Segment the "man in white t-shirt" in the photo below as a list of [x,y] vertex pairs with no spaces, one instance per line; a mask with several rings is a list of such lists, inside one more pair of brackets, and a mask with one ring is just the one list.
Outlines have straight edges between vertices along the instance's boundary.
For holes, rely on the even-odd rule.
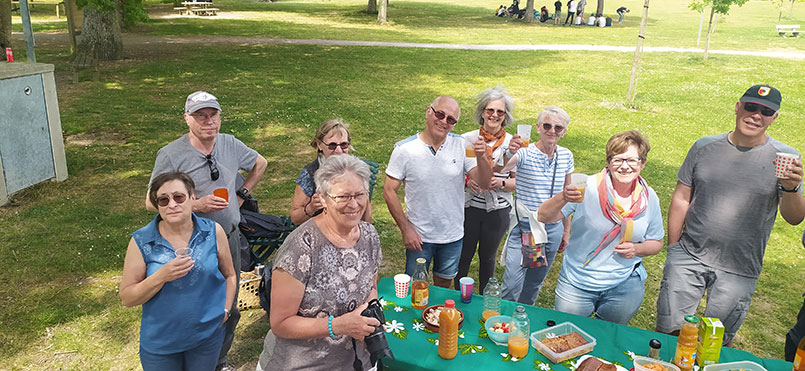
[[[486,145],[480,138],[472,144],[475,153],[474,157],[465,157],[465,142],[461,136],[451,133],[460,116],[460,106],[453,97],[439,96],[426,108],[426,127],[424,131],[396,143],[387,167],[384,189],[384,197],[390,213],[400,229],[406,250],[406,273],[410,275],[414,273],[416,258],[425,257],[428,267],[433,259],[433,282],[439,287],[449,287],[457,272],[462,247],[464,212],[464,182],[466,173],[483,188],[488,187],[492,176],[491,164],[486,152]],[[397,193],[403,182],[405,186],[405,213]]]

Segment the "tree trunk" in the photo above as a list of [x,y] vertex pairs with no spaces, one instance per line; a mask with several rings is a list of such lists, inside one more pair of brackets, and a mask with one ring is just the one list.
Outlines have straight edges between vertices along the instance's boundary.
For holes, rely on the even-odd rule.
[[713,23],[714,13],[715,13],[714,8],[711,8],[711,10],[709,22],[704,51],[704,60],[708,60],[708,55],[709,43],[713,27]]
[[387,23],[387,14],[388,0],[379,0],[378,15],[377,22],[383,24]]
[[629,87],[627,93],[627,100],[633,104],[636,93],[637,76],[639,67],[639,58],[642,51],[642,46],[645,36],[645,35],[649,4],[649,0],[645,0],[639,33],[634,56],[632,69],[631,71]]
[[378,13],[377,4],[377,0],[368,0],[367,9],[368,10],[366,10],[368,14],[374,14]]
[[525,20],[528,22],[533,22],[535,21],[534,10],[534,0],[527,0],[527,5],[525,11]]
[[2,56],[0,60],[5,60],[6,56],[5,49],[11,46],[11,23],[11,8],[12,8],[10,0],[0,0],[0,51],[2,52]]
[[[84,25],[82,31],[82,36],[78,46],[78,50],[83,53],[90,53],[99,60],[116,60],[122,58],[123,47],[121,27],[122,19],[120,10],[116,9],[106,10],[100,10],[89,6],[83,7],[84,21]],[[120,8],[120,2],[118,1],[118,8]]]
[[700,22],[697,37],[697,47],[699,47],[702,28],[704,16],[704,7],[702,7],[702,9],[700,13]]
[[604,7],[604,0],[598,0],[597,3],[596,17],[600,17],[603,15]]

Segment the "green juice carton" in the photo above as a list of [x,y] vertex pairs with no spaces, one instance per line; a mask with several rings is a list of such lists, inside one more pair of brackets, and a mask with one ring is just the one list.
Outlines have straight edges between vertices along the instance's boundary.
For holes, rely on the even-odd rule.
[[700,317],[698,329],[697,362],[700,367],[718,363],[724,334],[724,326],[718,318],[706,317]]

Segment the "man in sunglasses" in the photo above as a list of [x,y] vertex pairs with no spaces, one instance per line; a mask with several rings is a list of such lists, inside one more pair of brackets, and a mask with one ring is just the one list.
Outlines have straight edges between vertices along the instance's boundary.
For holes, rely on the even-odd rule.
[[668,246],[663,278],[657,303],[658,317],[656,331],[675,334],[679,332],[684,315],[694,313],[703,295],[707,292],[705,316],[719,318],[725,327],[723,345],[730,346],[735,335],[744,320],[762,268],[763,256],[779,206],[780,213],[789,224],[798,225],[805,216],[805,202],[801,189],[803,170],[801,159],[788,166],[783,178],[776,178],[774,168],[776,153],[781,152],[800,155],[795,149],[768,136],[766,132],[778,116],[782,95],[776,88],[766,85],[755,85],[748,89],[735,105],[735,129],[729,132],[701,138],[694,143],[677,174],[678,180],[668,212]]
[[[189,95],[186,100],[184,119],[189,129],[188,133],[160,149],[157,154],[151,177],[152,181],[157,175],[168,172],[184,172],[189,174],[196,186],[196,198],[193,202],[193,211],[199,216],[214,220],[226,230],[233,263],[239,279],[240,265],[240,234],[238,227],[240,220],[240,204],[260,180],[267,166],[267,161],[256,151],[248,147],[232,135],[219,133],[221,122],[221,108],[216,97],[206,92],[198,91]],[[226,357],[234,336],[234,331],[240,317],[237,307],[237,292],[226,324],[225,336],[219,359],[217,370],[235,369],[226,365]],[[235,187],[239,169],[248,173],[242,188]],[[146,196],[146,208],[152,211],[156,210]],[[222,188],[227,190],[221,193]]]
[[[487,158],[486,143],[480,137],[472,145],[475,155],[467,158],[465,148],[469,147],[461,136],[451,133],[459,118],[460,110],[458,102],[453,97],[439,96],[426,109],[426,127],[424,131],[396,143],[387,167],[384,189],[384,197],[390,213],[400,229],[406,250],[406,274],[413,275],[417,258],[424,257],[428,267],[433,259],[433,275],[434,285],[448,288],[458,271],[464,233],[464,181],[467,174],[483,188],[488,188],[492,177],[491,161]],[[405,183],[405,197],[406,209],[404,213],[397,191]]]

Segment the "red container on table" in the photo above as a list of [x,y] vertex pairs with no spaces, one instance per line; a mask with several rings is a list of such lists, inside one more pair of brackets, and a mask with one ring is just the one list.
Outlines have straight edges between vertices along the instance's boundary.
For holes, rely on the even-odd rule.
[[14,61],[13,57],[13,53],[12,48],[8,47],[7,46],[6,51],[7,62],[12,62]]

